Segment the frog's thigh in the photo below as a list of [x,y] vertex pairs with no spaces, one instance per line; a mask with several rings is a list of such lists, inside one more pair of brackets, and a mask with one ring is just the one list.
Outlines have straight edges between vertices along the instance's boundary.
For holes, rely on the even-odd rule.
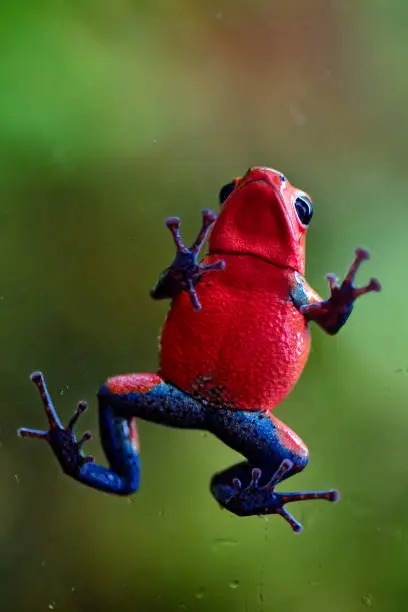
[[285,424],[270,413],[262,411],[253,411],[222,409],[212,410],[211,431],[220,439],[234,450],[242,454],[252,467],[260,467],[269,474],[273,474],[285,458],[293,462],[293,468],[287,476],[300,471],[306,467],[308,460],[308,449],[299,436]]
[[129,419],[135,417],[171,427],[205,429],[207,420],[206,409],[202,403],[183,392],[164,380],[156,374],[141,373],[118,376],[108,379],[99,391],[100,409],[104,410],[107,405],[114,416]]

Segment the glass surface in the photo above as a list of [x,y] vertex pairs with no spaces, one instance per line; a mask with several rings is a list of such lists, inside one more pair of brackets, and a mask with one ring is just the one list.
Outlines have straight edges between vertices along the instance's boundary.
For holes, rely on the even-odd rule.
[[[408,604],[406,565],[408,554],[408,337],[407,296],[408,155],[407,2],[338,0],[166,1],[97,0],[68,1],[2,0],[0,24],[0,493],[0,599],[3,612],[159,611],[240,612],[357,612],[371,607],[377,612],[406,611]],[[218,188],[253,165],[276,167],[313,197],[315,213],[308,236],[307,280],[326,298],[326,272],[346,273],[356,246],[369,247],[373,258],[359,272],[359,285],[376,275],[384,291],[363,298],[339,336],[329,337],[313,325],[313,349],[301,381],[275,412],[306,441],[312,458],[306,471],[281,486],[282,490],[339,488],[342,500],[336,505],[312,502],[291,507],[305,531],[297,537],[281,518],[238,518],[220,509],[207,490],[211,475],[238,460],[236,454],[209,435],[139,422],[142,456],[142,488],[130,500],[86,489],[62,474],[46,443],[17,439],[17,426],[44,427],[45,418],[39,397],[28,377],[32,370],[42,369],[62,419],[67,422],[78,399],[86,398],[91,406],[78,428],[95,432],[87,449],[103,462],[97,431],[96,391],[106,377],[125,372],[154,372],[157,367],[157,338],[168,304],[151,302],[149,291],[159,272],[173,260],[174,246],[163,222],[168,215],[181,215],[186,239],[195,237],[202,207],[217,209]]]

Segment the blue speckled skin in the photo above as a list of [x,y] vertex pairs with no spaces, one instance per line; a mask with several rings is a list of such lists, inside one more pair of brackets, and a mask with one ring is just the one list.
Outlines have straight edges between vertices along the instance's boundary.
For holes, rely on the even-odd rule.
[[[163,382],[146,394],[131,393],[127,395],[117,395],[110,392],[106,386],[101,387],[98,396],[102,439],[105,452],[111,466],[115,462],[120,450],[128,447],[128,432],[122,425],[133,417],[141,418],[156,423],[172,427],[204,430],[212,433],[231,448],[247,458],[247,462],[239,464],[218,475],[213,482],[214,487],[222,482],[230,486],[234,477],[249,481],[251,470],[255,466],[263,469],[263,477],[268,480],[276,471],[284,459],[289,459],[293,464],[293,468],[284,476],[287,477],[307,466],[308,457],[296,455],[287,448],[281,445],[276,434],[276,428],[272,420],[266,416],[264,412],[246,411],[218,407],[194,398],[170,385]],[[119,466],[115,466],[118,472],[123,471]],[[117,415],[112,420],[112,414]]]
[[140,482],[140,463],[137,443],[131,432],[134,417],[172,427],[204,430],[210,432],[247,459],[215,475],[211,482],[211,492],[220,504],[238,516],[244,516],[277,513],[284,517],[297,533],[302,527],[283,507],[285,503],[309,499],[324,499],[334,502],[337,498],[337,491],[279,494],[274,489],[278,483],[303,469],[308,461],[307,452],[295,453],[293,449],[283,444],[273,419],[262,411],[245,411],[220,407],[202,399],[197,399],[164,382],[157,385],[146,393],[112,393],[106,384],[98,392],[100,437],[109,467],[96,464],[92,457],[84,456],[81,449],[84,442],[91,437],[87,432],[79,441],[74,437],[74,424],[87,405],[83,402],[79,404],[68,426],[64,429],[54,408],[42,374],[36,371],[31,377],[40,392],[48,418],[50,429],[46,432],[22,429],[18,431],[21,436],[45,439],[51,446],[64,472],[81,483],[102,491],[119,495],[130,495],[138,490]]

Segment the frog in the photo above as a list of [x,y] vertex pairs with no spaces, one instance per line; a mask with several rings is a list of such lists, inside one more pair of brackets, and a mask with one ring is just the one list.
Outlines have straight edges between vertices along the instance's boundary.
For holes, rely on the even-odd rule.
[[[84,443],[92,437],[90,431],[76,438],[75,425],[88,404],[80,400],[67,426],[63,425],[54,406],[42,372],[33,372],[31,378],[40,393],[49,425],[47,430],[20,428],[17,435],[47,441],[64,473],[83,484],[106,493],[129,497],[140,488],[140,449],[136,420],[140,419],[169,427],[208,432],[241,456],[243,460],[215,474],[210,481],[210,491],[220,506],[238,517],[280,515],[297,534],[303,530],[302,525],[285,506],[289,503],[310,500],[338,501],[340,495],[336,489],[293,492],[277,492],[276,486],[301,472],[309,462],[309,450],[301,438],[273,413],[295,386],[306,364],[310,350],[310,324],[314,322],[329,335],[336,335],[349,318],[357,298],[381,290],[380,283],[374,277],[363,287],[355,287],[355,276],[362,262],[370,258],[367,250],[359,247],[344,280],[340,283],[335,275],[327,274],[330,296],[324,300],[305,280],[306,235],[313,215],[312,199],[307,193],[293,186],[282,172],[257,165],[224,185],[219,192],[219,215],[209,209],[202,210],[202,223],[196,239],[190,247],[186,247],[181,234],[179,217],[168,218],[165,223],[172,235],[176,251],[172,264],[163,270],[149,293],[154,300],[170,300],[170,306],[161,332],[159,346],[159,366],[156,372],[133,373],[113,376],[101,385],[97,395],[100,440],[108,465],[101,465],[83,451]],[[208,238],[208,250],[201,259],[200,253]]]

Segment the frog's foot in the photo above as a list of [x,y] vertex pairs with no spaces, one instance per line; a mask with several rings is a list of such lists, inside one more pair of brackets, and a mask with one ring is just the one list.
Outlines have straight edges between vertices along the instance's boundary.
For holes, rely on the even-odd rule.
[[216,214],[210,210],[202,210],[202,225],[197,237],[192,246],[189,248],[185,246],[180,233],[180,219],[176,217],[166,219],[166,225],[172,234],[176,248],[176,256],[171,266],[164,271],[156,283],[151,292],[151,296],[156,299],[160,299],[164,297],[173,297],[177,295],[182,291],[186,291],[190,297],[194,310],[199,311],[201,307],[195,290],[195,286],[203,276],[208,272],[226,269],[224,260],[219,260],[208,265],[200,264],[197,259],[201,248],[207,236],[209,230],[217,218]]
[[368,251],[361,248],[355,249],[355,258],[348,271],[343,283],[339,284],[336,275],[328,273],[327,278],[331,292],[331,299],[334,301],[338,301],[344,303],[349,303],[354,301],[359,297],[367,293],[375,291],[377,292],[381,290],[381,286],[378,280],[372,278],[369,283],[362,287],[355,287],[354,282],[356,274],[362,262],[368,260],[370,256]]
[[241,482],[238,478],[233,480],[234,493],[224,504],[227,509],[240,516],[279,514],[289,523],[295,533],[299,533],[303,528],[301,524],[288,512],[284,506],[290,502],[320,499],[335,502],[339,499],[339,493],[335,490],[308,492],[286,493],[276,493],[275,488],[286,474],[292,469],[294,463],[286,458],[281,464],[268,483],[263,486],[259,486],[259,482],[262,475],[262,470],[258,468],[253,468],[250,484],[244,489]]
[[355,258],[343,282],[340,285],[337,278],[334,274],[328,274],[327,277],[331,294],[329,299],[321,302],[317,302],[301,306],[300,311],[305,315],[307,319],[316,321],[330,334],[336,334],[347,320],[352,311],[355,300],[362,295],[372,292],[377,292],[381,290],[381,285],[377,279],[371,279],[368,284],[362,287],[356,287],[354,284],[356,274],[362,262],[369,259],[369,251],[359,248],[355,252]]
[[91,433],[87,432],[77,441],[73,432],[75,424],[80,416],[87,408],[87,403],[84,401],[80,401],[77,406],[73,415],[66,428],[63,427],[53,405],[44,380],[42,372],[35,372],[31,374],[31,379],[39,390],[43,402],[49,425],[49,431],[44,431],[22,428],[18,430],[18,435],[24,437],[42,439],[46,441],[50,445],[62,468],[65,473],[74,476],[78,474],[81,467],[84,463],[93,462],[93,457],[83,455],[81,450],[84,443],[91,439]]

